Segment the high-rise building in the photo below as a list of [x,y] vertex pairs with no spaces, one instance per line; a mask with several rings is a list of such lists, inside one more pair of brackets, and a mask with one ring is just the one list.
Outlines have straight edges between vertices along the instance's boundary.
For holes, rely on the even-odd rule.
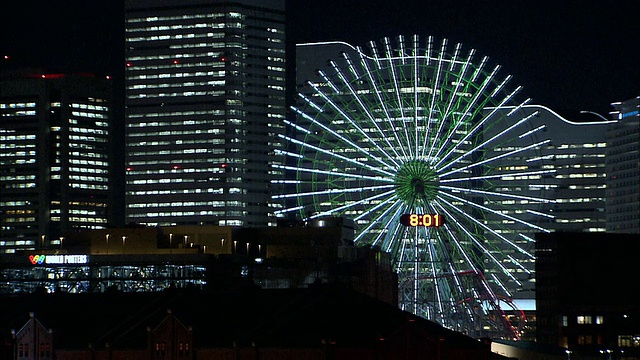
[[19,250],[31,250],[60,245],[66,232],[82,229],[102,229],[110,222],[111,208],[110,134],[112,85],[110,80],[85,74],[80,75],[37,73],[27,71],[2,74],[0,87],[0,253],[13,253]]
[[197,224],[211,224],[231,226],[275,226],[276,218],[270,216],[276,205],[271,202],[271,185],[281,174],[271,166],[280,161],[274,151],[281,146],[277,134],[282,133],[285,114],[285,24],[284,1],[235,0],[223,2],[198,0],[176,1],[155,1],[131,0],[126,2],[126,101],[126,222],[163,226]]
[[606,205],[607,231],[621,233],[640,233],[640,100],[640,96],[621,102],[612,103],[614,109],[611,113],[615,122],[610,125],[607,134],[607,201]]

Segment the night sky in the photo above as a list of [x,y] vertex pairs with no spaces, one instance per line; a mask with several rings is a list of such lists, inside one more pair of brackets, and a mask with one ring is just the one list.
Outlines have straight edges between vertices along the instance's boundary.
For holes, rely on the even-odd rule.
[[[464,50],[477,49],[476,61],[486,54],[492,63],[503,65],[501,73],[514,75],[513,83],[524,86],[523,96],[532,97],[534,102],[560,110],[590,110],[605,114],[609,111],[611,102],[628,99],[640,95],[640,24],[638,17],[640,2],[636,0],[604,1],[526,1],[480,0],[448,1],[411,0],[401,1],[377,0],[289,0],[287,38],[296,42],[340,40],[365,47],[369,41],[388,37],[420,35],[423,39],[432,34],[439,42],[446,37],[451,50],[460,41]],[[118,85],[123,75],[124,21],[122,1],[106,0],[78,1],[65,0],[51,1],[21,0],[3,4],[0,10],[0,55],[10,55],[10,60],[3,60],[2,67],[36,66],[65,71],[83,71],[113,75]]]

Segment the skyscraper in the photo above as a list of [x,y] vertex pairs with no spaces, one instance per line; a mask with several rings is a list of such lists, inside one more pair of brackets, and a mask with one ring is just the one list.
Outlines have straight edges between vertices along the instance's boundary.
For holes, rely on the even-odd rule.
[[148,225],[213,224],[232,226],[262,226],[275,225],[275,219],[269,216],[276,205],[271,203],[270,188],[273,180],[281,175],[271,166],[280,161],[273,150],[281,147],[277,134],[282,132],[285,113],[285,28],[284,1],[236,0],[225,2],[195,0],[181,1],[156,1],[132,0],[126,2],[126,221]]
[[65,232],[81,229],[96,229],[105,228],[110,219],[112,209],[109,191],[111,187],[110,154],[111,89],[110,80],[87,75],[51,74],[27,72],[4,73],[0,83],[0,224],[0,252],[11,253],[21,250],[31,250],[51,246],[61,246]]
[[608,147],[607,156],[607,202],[606,206],[607,232],[632,233],[640,233],[640,113],[640,96],[621,102],[612,103],[614,110],[612,114],[615,122],[610,125],[607,134]]

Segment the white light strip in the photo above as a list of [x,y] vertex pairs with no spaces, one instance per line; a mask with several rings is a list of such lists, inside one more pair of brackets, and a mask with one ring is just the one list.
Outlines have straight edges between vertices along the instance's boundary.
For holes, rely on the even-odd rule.
[[281,210],[274,211],[274,214],[281,214],[294,211],[303,209],[306,206],[299,206],[295,207]]
[[457,212],[471,221],[489,232],[506,243],[508,244],[521,253],[534,260],[534,256],[529,252],[519,246],[513,242],[489,227],[485,224],[469,214],[459,209],[452,204],[445,200],[441,199],[444,203],[452,207]]
[[392,177],[396,175],[395,174],[377,167],[372,166],[347,157],[321,148],[298,140],[278,133],[278,137],[282,138],[288,141],[301,146],[301,147],[305,147],[310,148],[318,152],[328,155],[328,156],[337,158],[352,164],[357,165],[375,172],[387,175]]
[[[391,117],[387,108],[386,103],[381,96],[381,92],[368,65],[367,60],[361,52],[361,63],[365,70],[370,83],[375,93],[378,100],[379,104],[382,108],[385,116],[385,120],[388,124],[391,129],[395,132],[395,127],[392,121],[391,122]],[[402,151],[406,159],[407,156],[405,148],[402,144],[400,136],[395,135],[398,142],[398,146]],[[409,140],[407,137],[407,147],[409,147]]]
[[391,156],[374,140],[350,117],[321,90],[317,86],[311,82],[308,82],[309,85],[314,88],[317,94],[319,95],[337,111],[346,120],[362,135],[381,153],[385,155],[388,159]]
[[393,178],[388,178],[376,176],[364,176],[362,175],[345,173],[333,171],[327,171],[315,169],[306,168],[289,166],[274,164],[273,167],[275,168],[303,172],[307,172],[327,175],[331,175],[352,178],[365,179],[377,181],[388,182],[394,182]]
[[340,92],[338,88],[336,86],[328,77],[322,70],[318,70],[318,73],[329,86],[334,92],[336,94],[340,94]]
[[[433,141],[428,154],[427,158],[431,158],[431,155],[436,145],[436,142],[440,139],[442,131],[447,119],[451,114],[451,107],[457,98],[458,91],[461,86],[456,84],[453,94],[450,97],[445,111],[436,134]],[[463,65],[460,73],[457,77],[456,82],[460,83],[461,80],[463,80],[470,63],[475,52],[476,51],[472,49],[467,59]]]
[[[496,107],[478,123],[474,127],[471,131],[470,131],[445,155],[438,162],[436,165],[437,166],[447,159],[458,147],[465,143],[465,141],[475,134],[478,130],[482,129],[483,125],[497,112],[498,107]],[[518,92],[523,88],[519,87],[509,94],[500,102],[500,106],[504,105],[508,101]],[[457,161],[457,158],[448,164],[441,168],[440,171],[448,167],[453,163]],[[438,156],[439,152],[435,155]],[[457,123],[456,129],[458,125]]]
[[547,214],[540,212],[528,209],[527,208],[526,212],[536,215],[553,219],[557,218],[556,217],[556,216],[548,214]]
[[395,196],[393,190],[387,192],[376,195],[366,198],[364,198],[358,201],[325,211],[309,217],[309,219],[312,219],[332,214],[361,204],[369,201],[378,199],[387,196],[392,195],[390,196]]
[[[379,163],[388,168],[394,168],[393,166],[385,162],[379,157],[372,154],[367,150],[361,147],[352,141],[346,138],[320,122],[298,109],[292,106],[291,109],[297,113],[304,118],[310,121],[314,124],[320,127],[338,139],[349,145],[353,148],[358,149],[362,153],[375,160]],[[311,132],[305,129],[309,135]]]
[[[525,147],[518,149],[496,156],[486,159],[482,161],[471,164],[439,175],[440,177],[444,177],[456,173],[469,169],[500,159],[506,157],[522,152],[544,145],[550,142],[552,140],[545,140],[543,141],[529,145]],[[442,171],[439,168],[438,171]]]
[[514,199],[523,200],[533,201],[539,203],[556,203],[556,201],[543,198],[534,197],[518,195],[490,191],[486,191],[474,189],[463,188],[447,186],[441,186],[442,189],[446,189],[454,191],[458,191],[464,193],[468,193],[489,195]]
[[[339,78],[343,81],[344,85],[348,88],[354,99],[355,99],[362,110],[367,116],[371,123],[376,129],[380,135],[398,158],[401,156],[396,152],[396,147],[392,145],[389,141],[389,136],[384,133],[378,125],[376,120],[373,116],[369,111],[369,110],[355,90],[353,88],[342,72],[334,62],[330,62],[337,74]],[[396,166],[400,166],[393,157],[388,157]]]
[[323,110],[316,104],[303,94],[302,93],[298,93],[298,96],[301,98],[308,104],[319,112],[323,112]]
[[[461,160],[466,157],[472,154],[479,149],[483,148],[483,147],[511,131],[528,120],[536,114],[535,113],[520,119],[520,120],[515,123],[511,125],[497,134],[491,137],[487,140],[478,145],[474,148],[466,152],[462,155],[456,158],[456,162]],[[453,161],[440,169],[443,170],[448,167],[452,165]],[[466,140],[466,136],[462,141]],[[493,114],[489,115],[490,116]]]
[[[522,172],[508,173],[492,175],[471,177],[465,177],[449,179],[440,179],[439,182],[442,183],[459,182],[463,181],[480,180],[508,177],[524,176],[545,174],[558,172],[555,168],[551,170],[544,170],[538,171]],[[528,186],[533,186],[532,184]]]
[[520,223],[529,227],[542,231],[546,233],[550,233],[550,231],[539,226],[535,225],[520,219],[494,210],[467,200],[453,195],[451,194],[442,192],[442,194],[477,208],[490,212],[494,214],[516,222]]
[[364,187],[341,189],[331,189],[319,191],[309,192],[303,192],[291,194],[274,195],[270,198],[275,199],[280,199],[296,197],[314,196],[318,195],[341,194],[355,192],[360,192],[377,190],[384,189],[392,188],[396,185],[385,185]]
[[423,146],[422,144],[421,156],[424,157],[428,146],[429,134],[430,130],[430,126],[437,97],[437,95],[439,92],[438,88],[440,81],[443,59],[447,44],[447,39],[445,38],[442,42],[441,50],[438,56],[438,64],[436,72],[436,76],[433,84],[433,88],[431,102],[429,112],[426,116],[427,122],[425,125],[425,132]]
[[[283,119],[283,122],[288,125],[293,127],[298,130],[307,134],[311,134],[311,131],[310,131],[291,122],[285,119]],[[301,113],[299,110],[292,106],[291,109],[297,112]]]
[[520,140],[521,139],[533,133],[546,128],[546,125],[542,124],[544,125],[541,125],[520,135],[519,136]]
[[[474,107],[480,96],[484,94],[485,89],[495,75],[499,68],[497,65],[490,74],[486,77],[481,86],[476,92],[473,98],[467,105],[465,109],[461,112],[463,117]],[[446,145],[452,140],[453,136],[449,136],[445,141],[434,156],[434,158],[438,158],[441,151],[445,149],[445,145]],[[464,122],[462,118],[455,125],[453,129],[450,132],[450,134],[455,134],[460,125]],[[434,166],[438,166],[441,162],[445,160],[447,156],[457,148],[456,146]]]

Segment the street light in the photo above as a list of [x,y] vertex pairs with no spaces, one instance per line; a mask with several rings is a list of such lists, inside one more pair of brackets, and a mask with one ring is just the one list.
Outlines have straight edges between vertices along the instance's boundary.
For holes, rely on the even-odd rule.
[[170,242],[170,253],[171,255],[172,247],[172,240],[173,234],[171,233],[169,234]]
[[64,237],[61,237],[59,238],[60,242],[60,249],[62,249]]
[[123,235],[122,238],[122,246],[123,246],[122,248],[123,252],[122,252],[124,255],[125,251],[125,242],[127,237]]
[[41,238],[41,249],[44,249],[45,239],[45,235],[42,235]]
[[187,241],[188,239],[188,235],[184,235],[184,239],[183,248],[186,248]]
[[105,235],[106,241],[106,253],[108,256],[109,252],[109,236],[111,235],[107,234]]

